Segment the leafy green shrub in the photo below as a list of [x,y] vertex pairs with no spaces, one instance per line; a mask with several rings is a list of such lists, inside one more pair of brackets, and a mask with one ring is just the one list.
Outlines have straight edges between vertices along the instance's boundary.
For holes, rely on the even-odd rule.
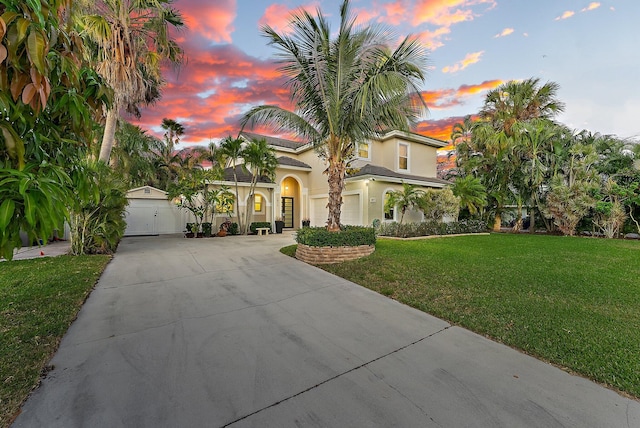
[[324,227],[306,227],[298,230],[296,236],[296,243],[303,244],[310,246],[329,246],[333,247],[346,246],[375,245],[376,237],[375,229],[370,227],[356,226],[342,226],[340,232],[330,232]]
[[270,222],[254,222],[250,224],[250,230],[254,235],[256,232],[258,227],[259,228],[267,228],[269,229],[269,233],[272,233],[272,229],[271,224]]
[[402,224],[395,222],[381,224],[378,230],[378,234],[382,236],[388,236],[405,238],[412,237],[438,235],[444,235],[485,232],[487,229],[487,223],[481,220],[466,219],[455,222],[445,223],[438,221],[431,221],[419,223],[412,223]]
[[203,222],[201,225],[203,235],[206,237],[210,237],[212,233],[212,223],[208,222]]
[[71,210],[70,222],[71,234],[71,253],[75,255],[86,254],[109,254],[115,251],[120,240],[124,234],[126,226],[125,218],[125,209],[128,201],[126,197],[127,186],[120,176],[103,163],[76,164],[71,175],[76,193],[76,198]]
[[228,233],[231,235],[238,235],[239,233],[239,228],[238,223],[232,222],[228,229]]

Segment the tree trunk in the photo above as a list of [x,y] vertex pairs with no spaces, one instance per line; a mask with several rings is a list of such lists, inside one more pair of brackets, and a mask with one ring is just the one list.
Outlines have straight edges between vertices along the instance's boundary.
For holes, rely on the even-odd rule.
[[493,230],[495,232],[500,232],[501,230],[501,212],[496,212],[494,221]]
[[104,133],[100,151],[99,160],[105,163],[109,163],[110,156],[114,142],[118,116],[118,112],[117,108],[113,108],[108,110],[106,120]]
[[342,193],[344,186],[344,180],[346,171],[346,167],[344,161],[329,157],[328,180],[329,189],[328,206],[328,216],[327,227],[329,231],[336,231],[340,230],[340,222],[342,199]]
[[538,204],[537,203],[537,197],[536,199],[535,196],[531,198],[531,204],[529,218],[530,220],[529,231],[530,235],[535,233],[535,210]]

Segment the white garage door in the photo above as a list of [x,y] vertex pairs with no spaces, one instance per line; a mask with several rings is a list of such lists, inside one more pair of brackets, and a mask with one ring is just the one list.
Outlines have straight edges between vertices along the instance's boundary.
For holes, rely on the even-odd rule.
[[328,211],[326,206],[328,201],[328,198],[312,198],[311,201],[311,226],[317,227],[326,226],[328,215]]
[[141,199],[130,199],[126,212],[125,220],[127,223],[127,227],[125,231],[125,236],[151,235],[181,233],[185,229],[186,219],[185,214],[166,200]]
[[360,202],[360,196],[356,194],[357,195],[343,195],[343,203],[341,213],[341,223],[347,225],[362,225],[362,220]]
[[[356,194],[357,195],[343,195],[343,203],[341,211],[341,223],[345,225],[361,225],[362,221],[360,202],[360,196]],[[311,198],[311,226],[325,226],[327,221],[328,213],[327,206],[328,198]]]

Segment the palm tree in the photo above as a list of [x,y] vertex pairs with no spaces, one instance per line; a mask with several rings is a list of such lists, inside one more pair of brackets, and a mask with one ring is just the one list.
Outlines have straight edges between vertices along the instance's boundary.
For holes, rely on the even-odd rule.
[[244,233],[244,225],[242,221],[243,213],[240,209],[239,186],[238,187],[237,167],[241,164],[244,140],[240,138],[233,138],[230,135],[221,142],[220,147],[221,156],[223,156],[227,161],[227,165],[231,166],[234,179],[235,189],[235,197],[238,226],[240,233]]
[[397,207],[399,208],[401,213],[400,224],[402,224],[404,216],[407,210],[413,208],[420,206],[420,200],[425,196],[425,192],[414,185],[403,183],[403,191],[393,191],[388,193],[388,197],[385,203],[385,210],[387,211],[392,208]]
[[515,129],[519,136],[519,143],[514,148],[514,157],[521,159],[521,180],[516,185],[523,197],[528,198],[530,210],[530,233],[535,232],[535,213],[536,209],[540,210],[540,194],[544,183],[548,181],[553,151],[553,143],[560,138],[563,129],[551,121],[543,119],[536,119],[523,125],[517,124]]
[[242,156],[244,160],[243,166],[251,175],[251,180],[247,204],[246,215],[244,223],[247,227],[250,223],[251,217],[253,213],[253,204],[256,186],[259,178],[264,177],[273,182],[278,162],[273,149],[269,147],[263,138],[258,140],[253,140],[246,146],[242,152]]
[[484,104],[480,112],[480,117],[490,122],[496,130],[501,130],[509,137],[514,135],[513,126],[519,122],[524,122],[534,119],[551,119],[558,113],[564,111],[564,104],[557,99],[558,83],[548,82],[540,87],[540,78],[530,78],[523,81],[509,81],[490,91],[486,95]]
[[467,209],[472,216],[483,210],[487,203],[487,197],[486,190],[479,178],[469,175],[464,176],[458,176],[451,187],[452,193],[460,199],[460,206]]
[[358,143],[363,143],[380,132],[389,129],[407,130],[426,112],[426,105],[418,88],[424,81],[426,50],[416,39],[407,37],[392,51],[390,33],[383,27],[357,27],[349,9],[349,0],[344,0],[340,9],[340,27],[334,39],[327,20],[318,8],[316,17],[303,10],[291,16],[290,21],[292,32],[280,35],[270,26],[263,27],[262,32],[278,50],[279,69],[290,79],[286,82],[297,110],[293,112],[277,106],[267,105],[252,108],[241,121],[242,125],[266,124],[274,126],[275,130],[292,132],[313,144],[320,157],[328,163],[327,173],[329,190],[327,228],[332,231],[339,231],[342,200],[347,163],[353,156]]
[[181,137],[184,133],[185,129],[183,125],[173,119],[163,118],[162,122],[161,127],[166,131],[164,135],[165,137],[165,141],[172,151],[179,142]]
[[113,145],[117,121],[122,108],[135,113],[139,104],[149,103],[160,97],[159,88],[162,84],[161,63],[166,60],[178,64],[183,60],[183,52],[169,34],[169,27],[181,28],[184,24],[180,13],[171,7],[172,0],[101,0],[94,2],[86,2],[86,7],[89,11],[81,20],[84,31],[96,45],[96,69],[112,88],[114,92],[114,103],[107,112],[105,128],[99,159],[108,163]]
[[147,134],[146,131],[125,121],[122,121],[116,132],[117,145],[113,148],[112,157],[115,171],[118,171],[130,188],[152,183],[155,181],[156,173],[154,166],[154,162],[155,156],[153,152],[159,150],[162,144],[160,140]]

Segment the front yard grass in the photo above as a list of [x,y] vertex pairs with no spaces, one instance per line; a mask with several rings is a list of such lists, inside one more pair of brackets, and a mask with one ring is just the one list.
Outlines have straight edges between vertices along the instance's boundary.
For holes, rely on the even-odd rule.
[[[433,315],[476,332],[634,396],[640,398],[640,242],[636,241],[502,234],[411,241],[377,240],[375,253],[365,259],[318,267]],[[291,248],[282,251],[291,254]]]
[[110,256],[59,256],[61,257],[14,261],[0,263],[0,427],[8,426],[22,402],[37,383],[41,374],[46,372],[45,366],[57,348],[60,341],[110,259]]

